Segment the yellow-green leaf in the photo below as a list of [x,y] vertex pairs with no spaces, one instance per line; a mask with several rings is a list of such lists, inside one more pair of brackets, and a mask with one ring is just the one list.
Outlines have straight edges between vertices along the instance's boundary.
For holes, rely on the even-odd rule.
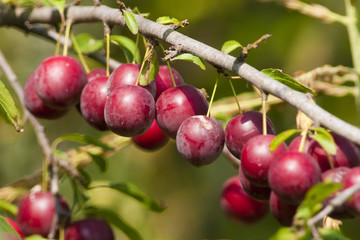
[[123,10],[123,12],[125,19],[126,24],[131,32],[135,35],[138,33],[138,26],[134,16],[131,12],[125,10],[124,12]]
[[[98,39],[96,39],[92,36],[86,33],[82,33],[75,36],[75,39],[78,45],[81,52],[84,53],[91,53],[99,50],[102,49],[103,45],[103,41]],[[75,47],[73,45],[73,49],[76,51]]]
[[18,110],[15,105],[15,103],[10,93],[1,80],[0,82],[0,114],[5,120],[13,125],[17,131],[21,131],[21,127],[19,125],[19,114]]
[[267,69],[263,69],[262,72],[268,76],[281,83],[297,91],[305,93],[310,93],[314,95],[315,96],[317,95],[315,91],[312,89],[304,85],[278,69],[269,68]]
[[134,58],[136,63],[140,63],[140,52],[135,42],[131,39],[127,37],[120,35],[111,35],[110,38],[111,42],[119,46],[124,53],[126,58],[128,62],[132,62]]
[[223,45],[221,49],[221,51],[227,53],[227,54],[233,51],[238,48],[242,48],[243,47],[238,41],[232,40],[228,40],[230,41],[226,41]]
[[182,28],[183,26],[183,24],[177,19],[172,17],[166,16],[161,16],[163,17],[159,17],[156,21],[157,23],[166,25],[167,24],[177,24],[181,26]]
[[185,54],[181,54],[171,59],[171,61],[178,60],[183,60],[191,62],[197,65],[202,69],[205,70],[206,68],[204,64],[200,58],[189,53],[183,53]]

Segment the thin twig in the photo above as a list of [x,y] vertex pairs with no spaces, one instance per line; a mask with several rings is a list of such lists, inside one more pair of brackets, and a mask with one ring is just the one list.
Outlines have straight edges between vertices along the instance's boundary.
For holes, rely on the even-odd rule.
[[355,193],[360,190],[360,183],[357,183],[341,192],[334,198],[329,201],[325,208],[324,208],[314,216],[308,220],[307,224],[309,227],[313,227],[316,223],[320,221],[325,217],[327,216],[338,207],[342,206],[347,200],[347,199]]

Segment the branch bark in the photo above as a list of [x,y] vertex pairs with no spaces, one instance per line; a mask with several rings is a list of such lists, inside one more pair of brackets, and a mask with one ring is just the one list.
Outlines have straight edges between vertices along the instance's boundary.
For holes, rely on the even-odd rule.
[[[182,52],[187,52],[197,56],[218,68],[224,69],[237,75],[264,91],[278,97],[309,116],[314,122],[334,131],[355,143],[360,145],[360,129],[336,117],[315,104],[311,100],[307,95],[291,89],[269,77],[245,62],[239,62],[236,58],[203,43],[178,32],[166,25],[162,25],[134,14],[136,20],[138,24],[139,32],[144,36],[158,39],[177,47]],[[43,23],[55,25],[61,21],[60,16],[55,8],[45,7],[28,11],[8,8],[3,5],[0,9],[0,25],[23,27],[27,24]],[[120,10],[107,7],[103,6],[71,6],[67,9],[66,14],[67,19],[71,19],[73,24],[84,23],[102,22],[112,26],[117,25],[126,27],[125,19]]]

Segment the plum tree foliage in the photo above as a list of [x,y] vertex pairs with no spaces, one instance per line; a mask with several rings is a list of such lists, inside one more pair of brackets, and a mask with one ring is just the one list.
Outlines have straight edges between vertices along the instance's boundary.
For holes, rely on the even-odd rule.
[[[245,224],[255,224],[269,212],[283,226],[274,230],[270,239],[348,239],[339,229],[342,220],[359,217],[360,201],[360,150],[360,129],[336,117],[315,103],[316,97],[320,95],[340,96],[352,93],[359,108],[360,34],[356,12],[359,8],[355,1],[345,0],[345,15],[331,11],[326,6],[299,0],[277,0],[285,7],[329,23],[339,23],[345,26],[349,35],[353,67],[324,65],[308,72],[291,76],[276,68],[258,70],[246,63],[247,56],[269,38],[270,34],[265,34],[253,43],[244,45],[235,40],[226,41],[219,50],[181,33],[182,28],[190,27],[187,19],[182,21],[170,16],[160,16],[154,21],[135,7],[116,0],[117,7],[108,7],[106,1],[94,0],[90,6],[80,1],[68,2],[64,0],[0,0],[0,25],[16,28],[54,42],[54,55],[48,57],[31,73],[23,87],[0,49],[0,67],[3,77],[8,79],[11,89],[0,80],[0,115],[19,133],[28,122],[34,129],[43,154],[43,167],[29,178],[24,177],[12,184],[0,187],[0,239],[114,240],[114,228],[130,239],[143,239],[142,231],[129,224],[126,218],[115,211],[93,203],[89,193],[97,189],[110,189],[140,203],[148,210],[155,213],[167,212],[164,204],[149,197],[145,192],[130,182],[114,182],[93,186],[91,173],[82,168],[92,162],[104,173],[107,169],[107,158],[129,143],[149,152],[158,151],[170,141],[175,141],[179,155],[198,168],[213,164],[222,153],[240,173],[236,176],[230,176],[219,191],[219,209],[232,220]],[[56,121],[74,108],[95,131],[103,131],[100,138],[80,133],[67,133],[50,141],[44,129],[43,120]],[[216,83],[209,96],[204,89],[196,88],[171,66],[174,61],[187,61],[208,72],[209,66],[217,71]],[[268,107],[284,102],[297,109],[297,127],[278,133],[267,114]],[[81,23],[89,24],[100,22],[104,27],[104,38],[99,39],[86,32],[75,35],[73,26]],[[227,79],[233,96],[214,100],[219,82]],[[63,179],[70,181],[74,196],[69,208],[60,191]],[[249,94],[237,94],[233,82],[236,78],[245,80],[255,89]],[[120,25],[133,37],[113,34],[111,29]],[[75,142],[68,151],[60,150],[59,145],[65,142]],[[119,48],[125,62],[117,62],[118,56],[109,50]],[[91,69],[88,64],[91,58],[97,61],[101,68]]]

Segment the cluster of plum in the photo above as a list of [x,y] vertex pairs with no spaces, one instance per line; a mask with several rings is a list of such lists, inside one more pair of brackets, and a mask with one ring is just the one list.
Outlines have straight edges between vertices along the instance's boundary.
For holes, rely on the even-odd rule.
[[112,229],[105,220],[95,217],[89,217],[70,223],[71,214],[69,206],[65,198],[59,195],[55,196],[49,192],[44,192],[38,191],[36,192],[31,192],[23,198],[19,204],[19,208],[16,219],[6,218],[5,219],[14,229],[19,235],[23,239],[28,236],[35,235],[39,235],[46,238],[52,230],[54,222],[57,218],[59,224],[54,228],[55,237],[58,236],[59,225],[65,227],[64,240],[92,240],[96,239],[107,240],[115,240]]
[[79,62],[71,57],[65,56],[53,56],[44,60],[40,65],[29,77],[24,88],[24,101],[27,108],[36,117],[48,119],[54,119],[62,116],[68,111],[69,107],[76,105],[85,120],[93,127],[101,131],[108,130],[122,136],[131,137],[135,144],[145,149],[152,150],[162,147],[171,138],[176,139],[179,152],[195,166],[208,164],[216,159],[223,150],[224,142],[224,134],[221,124],[214,119],[204,116],[208,110],[208,102],[200,90],[189,84],[185,84],[179,73],[165,65],[159,66],[159,71],[154,80],[143,85],[139,83],[140,65],[131,63],[123,64],[114,70],[110,76],[106,76],[106,71],[102,69],[95,69],[87,74]]
[[[299,150],[302,135],[294,138],[288,146],[283,142],[274,151],[270,151],[270,144],[275,137],[275,131],[272,122],[267,118],[266,123],[268,134],[262,135],[262,115],[258,112],[246,112],[235,117],[227,123],[225,130],[226,145],[231,153],[241,161],[239,168],[239,174],[229,179],[224,183],[221,198],[221,207],[231,217],[244,223],[252,223],[258,221],[270,211],[280,224],[287,226],[291,225],[298,206],[305,197],[308,190],[316,184],[322,182],[343,183],[342,191],[360,182],[360,153],[357,147],[351,142],[335,133],[331,133],[336,146],[336,155],[329,155],[318,142],[311,138],[305,138],[304,152]],[[354,217],[360,214],[360,192],[358,192],[341,207],[335,209],[330,216],[339,219]],[[328,204],[329,198],[324,204]]]

